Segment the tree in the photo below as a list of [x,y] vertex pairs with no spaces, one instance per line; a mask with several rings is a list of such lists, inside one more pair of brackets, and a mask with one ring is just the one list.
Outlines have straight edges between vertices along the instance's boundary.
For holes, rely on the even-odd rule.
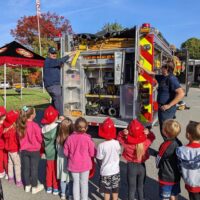
[[102,30],[119,31],[120,31],[124,29],[122,25],[116,22],[113,23],[106,23],[102,28]]
[[[67,33],[67,32],[72,33],[72,28],[70,24],[69,20],[65,19],[64,16],[58,16],[57,14],[48,12],[46,13],[41,14],[40,21],[41,42],[42,46],[42,54],[45,55],[46,53],[44,50],[48,49],[49,46],[56,46],[56,44],[53,40],[53,38],[58,37],[62,32]],[[16,28],[11,30],[11,35],[18,41],[24,45],[26,45],[34,49],[35,52],[39,53],[38,43],[38,32],[37,17],[36,15],[34,16],[26,16],[22,17],[18,20]]]
[[200,39],[196,38],[191,38],[189,39],[183,43],[182,42],[181,49],[186,48],[188,49],[189,53],[189,57],[192,59],[200,59]]

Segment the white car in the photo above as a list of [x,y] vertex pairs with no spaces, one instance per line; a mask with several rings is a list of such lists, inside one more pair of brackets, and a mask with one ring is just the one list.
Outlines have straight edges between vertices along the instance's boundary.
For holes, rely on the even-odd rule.
[[7,82],[4,84],[4,82],[1,82],[0,85],[0,89],[4,89],[4,85],[6,87],[6,89],[10,89],[11,87],[10,83],[8,82]]

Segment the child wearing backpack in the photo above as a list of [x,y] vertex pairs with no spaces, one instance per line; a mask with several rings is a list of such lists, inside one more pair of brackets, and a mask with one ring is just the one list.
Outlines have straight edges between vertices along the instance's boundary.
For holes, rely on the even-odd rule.
[[190,121],[186,128],[186,138],[187,138],[189,142],[187,145],[180,147],[177,148],[176,152],[180,165],[182,173],[182,176],[185,183],[185,187],[187,190],[189,195],[189,199],[192,200],[199,200],[200,198],[200,122],[198,122]]
[[89,173],[92,168],[92,159],[95,155],[95,145],[91,138],[91,136],[86,133],[86,132],[88,128],[88,124],[86,120],[84,118],[80,117],[75,122],[75,131],[69,136],[64,145],[64,153],[68,158],[68,170],[72,173],[73,183],[73,199],[76,200],[88,200],[88,187]]
[[16,126],[16,122],[19,115],[19,113],[13,110],[10,110],[6,115],[6,117],[3,124],[4,128],[3,137],[4,137],[5,145],[5,149],[8,153],[8,179],[9,183],[13,183],[15,182],[14,177],[16,180],[16,186],[19,187],[23,186],[21,178],[21,162],[19,152],[19,143],[17,135]]
[[134,200],[135,198],[135,193],[137,189],[138,193],[138,200],[144,200],[144,183],[146,175],[146,171],[145,162],[149,157],[148,149],[154,140],[155,138],[154,134],[147,129],[145,129],[143,125],[136,119],[133,119],[128,126],[128,131],[126,128],[124,131],[120,131],[117,138],[121,145],[124,147],[123,156],[127,162],[127,171],[128,177],[127,175],[128,183],[128,200]]
[[70,182],[70,178],[71,174],[70,173],[67,169],[67,165],[68,161],[67,157],[64,154],[64,144],[68,137],[72,134],[73,130],[73,123],[71,119],[66,117],[60,124],[58,134],[56,141],[57,145],[57,177],[60,181],[61,195],[61,199],[64,200],[66,199],[66,196],[68,196],[68,200],[72,199],[72,190]]
[[20,144],[22,168],[23,181],[25,186],[25,192],[30,192],[32,189],[32,194],[36,194],[44,189],[44,187],[42,184],[38,184],[38,169],[40,158],[40,152],[42,141],[43,141],[42,136],[41,129],[38,124],[33,121],[36,115],[35,108],[31,107],[24,106],[20,112],[20,115],[17,121],[17,131]]
[[56,140],[58,128],[58,124],[57,122],[59,113],[58,112],[53,106],[50,106],[45,109],[43,118],[41,121],[42,125],[43,123],[44,125],[42,129],[42,132],[44,140],[44,145],[46,160],[46,184],[47,190],[45,191],[49,194],[51,194],[53,191],[53,195],[58,195],[59,193],[58,187],[59,189],[59,183],[57,179],[57,164],[56,157],[57,159],[56,148]]
[[181,131],[181,127],[179,123],[175,120],[171,119],[167,120],[163,123],[162,133],[166,138],[166,140],[161,144],[156,160],[156,165],[159,170],[158,174],[159,182],[159,195],[161,200],[174,200],[178,199],[178,195],[180,192],[180,171],[178,165],[178,160],[176,154],[176,149],[182,145],[182,144],[177,137]]
[[99,125],[99,136],[105,139],[105,141],[99,144],[97,149],[97,153],[96,157],[101,164],[100,165],[100,192],[105,194],[104,195],[104,200],[110,200],[110,193],[112,193],[112,198],[113,200],[117,200],[118,198],[119,189],[120,175],[120,165],[119,167],[121,148],[119,143],[116,139],[116,129],[113,122],[110,118],[108,118],[103,122],[104,123]]
[[4,128],[3,127],[3,123],[6,117],[6,109],[2,106],[0,106],[0,178],[2,178],[7,177],[8,169],[8,155],[6,151],[5,150],[4,146],[5,146],[4,142],[3,133]]

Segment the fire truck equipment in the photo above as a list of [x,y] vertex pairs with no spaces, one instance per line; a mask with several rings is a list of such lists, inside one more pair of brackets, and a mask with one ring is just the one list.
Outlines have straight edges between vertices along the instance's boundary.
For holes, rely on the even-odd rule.
[[[72,64],[66,63],[63,69],[66,73],[63,73],[63,98],[65,114],[75,120],[73,113],[80,113],[87,121],[93,125],[97,125],[105,120],[108,116],[112,117],[116,127],[126,127],[131,120],[136,118],[145,125],[154,125],[157,121],[158,106],[156,100],[157,91],[155,78],[146,72],[159,73],[161,63],[165,60],[172,59],[172,52],[168,43],[157,29],[151,27],[149,23],[145,23],[140,27],[135,27],[116,32],[112,31],[108,32],[104,31],[96,34],[76,34],[73,41],[69,41],[79,51],[72,62]],[[74,107],[76,103],[79,107]],[[138,65],[143,66],[138,68]],[[69,73],[70,69],[73,72]],[[144,70],[138,70],[142,68]]]

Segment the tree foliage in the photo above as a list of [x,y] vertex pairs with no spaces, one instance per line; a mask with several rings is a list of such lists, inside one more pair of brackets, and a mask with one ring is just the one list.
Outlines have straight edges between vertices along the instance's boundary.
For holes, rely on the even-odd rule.
[[191,38],[189,39],[183,43],[182,42],[181,48],[184,49],[182,48],[187,48],[189,52],[189,57],[192,59],[200,59],[200,39],[196,38]]
[[[64,16],[60,16],[55,13],[52,13],[48,12],[46,13],[42,13],[40,19],[40,28],[41,44],[42,56],[46,57],[49,46],[52,46],[57,47],[57,43],[54,40],[54,38],[59,36],[62,33],[73,33],[72,28],[68,19],[67,20]],[[34,16],[25,16],[20,18],[17,23],[16,28],[11,30],[11,35],[18,41],[22,44],[30,48],[35,52],[39,54],[40,52],[39,47],[38,28],[37,17],[36,15]],[[38,82],[41,77],[40,69],[36,68],[26,68],[24,69],[23,70],[23,80],[24,82],[28,82],[33,84],[38,83]],[[18,68],[11,69],[11,73],[7,73],[7,77],[8,81],[13,82],[19,82],[20,80],[20,71],[18,71]],[[0,72],[0,76],[2,74],[1,70]]]
[[120,31],[124,29],[124,27],[120,24],[116,22],[112,23],[106,23],[102,28],[102,30],[116,31]]
[[[48,12],[46,13],[42,13],[40,19],[40,30],[42,49],[42,54],[44,55],[46,54],[45,50],[50,46],[56,46],[56,44],[53,40],[53,38],[57,37],[62,33],[68,33],[66,32],[72,33],[72,28],[69,21],[63,16],[58,16],[57,14]],[[38,30],[37,17],[36,15],[34,16],[26,16],[22,17],[18,20],[16,28],[11,30],[11,34],[15,39],[21,43],[21,44],[26,45],[34,49],[35,52],[39,53],[38,43]]]

